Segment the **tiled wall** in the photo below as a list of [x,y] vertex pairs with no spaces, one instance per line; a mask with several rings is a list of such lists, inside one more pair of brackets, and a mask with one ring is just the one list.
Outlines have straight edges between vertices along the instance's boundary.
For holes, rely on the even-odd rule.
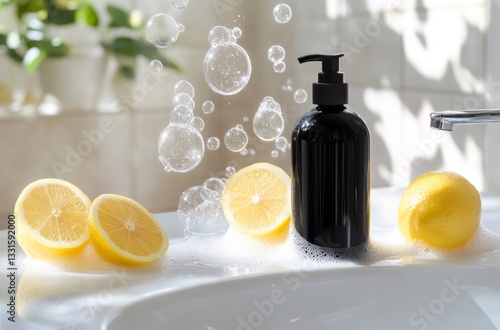
[[[273,144],[262,142],[253,136],[251,120],[263,96],[272,96],[281,104],[286,122],[284,136],[289,137],[294,123],[300,115],[311,107],[310,103],[296,104],[291,90],[303,88],[310,92],[311,83],[316,80],[319,64],[310,63],[299,66],[296,57],[310,53],[345,53],[341,66],[350,85],[350,107],[362,116],[370,128],[372,140],[372,186],[405,185],[416,176],[430,170],[453,170],[467,177],[481,190],[500,191],[499,157],[496,153],[496,142],[500,137],[498,126],[462,126],[449,133],[429,130],[429,113],[436,110],[489,107],[498,107],[500,100],[500,67],[498,63],[500,44],[497,37],[500,26],[493,18],[500,10],[499,0],[425,1],[366,0],[362,1],[332,0],[301,1],[235,0],[191,0],[187,8],[180,10],[171,7],[169,3],[145,2],[139,5],[148,15],[162,11],[169,13],[186,27],[176,44],[164,51],[184,68],[178,75],[168,71],[161,83],[148,91],[131,111],[104,114],[94,111],[83,113],[65,113],[55,116],[25,116],[0,106],[0,144],[2,189],[0,193],[0,229],[22,188],[34,179],[58,176],[53,164],[74,164],[61,177],[77,184],[92,198],[102,193],[119,193],[136,199],[154,212],[175,210],[179,196],[185,189],[213,175],[221,175],[227,165],[238,167],[257,161],[270,161],[290,170],[289,152],[272,159]],[[194,171],[185,174],[165,173],[157,159],[156,142],[158,135],[167,124],[171,107],[172,87],[180,78],[190,81],[195,87],[196,114],[206,121],[203,137],[217,136],[222,142],[225,131],[237,124],[243,124],[250,137],[249,148],[256,150],[246,155],[231,153],[222,146],[218,151],[206,151],[204,160]],[[200,67],[208,47],[208,31],[215,25],[242,28],[243,34],[238,43],[246,49],[252,61],[252,77],[247,87],[237,95],[223,97],[208,89]],[[37,87],[37,77],[27,77],[4,57],[0,55],[0,81],[10,89],[19,90],[25,85]],[[286,48],[287,70],[281,74],[273,72],[271,63],[267,58],[267,49],[275,43]],[[294,10],[289,24],[277,24],[272,18],[272,9],[278,2],[287,2]],[[82,159],[71,159],[71,153],[89,137],[88,131],[103,137]],[[107,77],[100,107],[134,91],[123,89],[113,96]],[[202,114],[201,105],[205,100],[213,100],[217,109],[210,115]],[[147,63],[143,61],[136,87],[147,77]]]

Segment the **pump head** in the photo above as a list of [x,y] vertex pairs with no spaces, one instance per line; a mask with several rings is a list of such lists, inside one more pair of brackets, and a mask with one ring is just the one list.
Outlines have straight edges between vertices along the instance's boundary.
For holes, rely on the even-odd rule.
[[315,61],[322,61],[322,71],[318,75],[318,82],[313,84],[313,103],[319,105],[343,105],[348,103],[348,84],[343,82],[343,73],[339,72],[339,59],[345,54],[327,55],[314,54],[303,56],[298,58],[299,63]]

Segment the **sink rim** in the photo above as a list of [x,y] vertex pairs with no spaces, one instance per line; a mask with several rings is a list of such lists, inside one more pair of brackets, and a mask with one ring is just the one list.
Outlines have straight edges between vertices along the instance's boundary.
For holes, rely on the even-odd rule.
[[[347,279],[361,282],[365,279],[374,276],[383,276],[390,272],[392,277],[396,272],[398,276],[410,276],[418,272],[433,270],[427,273],[433,280],[441,282],[458,274],[466,274],[484,271],[496,274],[500,273],[500,264],[472,265],[466,262],[458,262],[454,260],[445,260],[437,264],[403,264],[397,263],[370,265],[355,265],[347,263],[340,265],[330,265],[322,266],[316,269],[298,268],[280,271],[224,277],[186,287],[181,287],[173,289],[155,292],[127,302],[110,310],[103,319],[101,325],[102,330],[109,329],[122,315],[126,315],[135,309],[146,304],[153,304],[163,308],[184,302],[198,299],[202,300],[214,295],[260,288],[266,285],[273,286],[277,283],[283,285],[283,277],[287,274],[308,274],[303,283],[319,281],[335,282]],[[500,292],[500,278],[498,288]]]

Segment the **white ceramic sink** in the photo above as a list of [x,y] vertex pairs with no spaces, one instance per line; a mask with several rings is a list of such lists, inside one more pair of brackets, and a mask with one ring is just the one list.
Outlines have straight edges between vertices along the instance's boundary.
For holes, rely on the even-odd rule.
[[114,311],[104,323],[101,329],[137,329],[147,324],[149,329],[239,329],[243,330],[256,329],[400,329],[500,329],[500,267],[471,267],[449,264],[445,265],[421,265],[358,267],[343,269],[330,269],[272,274],[227,280],[173,292],[156,294]]
[[[466,255],[445,255],[441,257],[422,255],[391,255],[388,259],[381,258],[369,264],[363,260],[347,262],[319,264],[315,263],[294,264],[286,260],[287,245],[273,252],[275,257],[267,259],[266,264],[250,262],[246,255],[249,251],[234,248],[243,246],[240,241],[225,242],[226,251],[211,250],[226,257],[229,262],[220,264],[207,262],[204,243],[191,248],[190,241],[184,237],[182,225],[174,212],[156,215],[170,236],[171,247],[162,261],[149,269],[103,269],[88,263],[83,269],[59,269],[26,259],[20,248],[17,255],[17,317],[15,326],[2,317],[0,328],[13,329],[142,329],[206,330],[295,329],[500,329],[500,249]],[[372,189],[371,198],[371,237],[383,237],[380,233],[389,232],[395,228],[397,208],[402,189]],[[500,235],[500,196],[483,196],[482,227]],[[270,252],[265,247],[252,246],[250,252],[264,259]],[[0,245],[6,247],[6,231],[0,231]],[[0,286],[7,288],[7,277],[1,277]],[[6,305],[8,296],[0,294],[0,303]],[[6,261],[6,250],[0,250],[1,256]]]
[[[384,261],[369,265],[354,262],[293,268],[272,273],[263,273],[220,279],[214,282],[152,294],[114,309],[102,323],[101,330],[142,328],[145,324],[150,329],[206,329],[210,330],[231,329],[241,330],[260,329],[484,329],[500,329],[500,250],[464,255],[448,255],[443,258],[412,258]],[[395,225],[397,203],[402,191],[395,189],[375,191],[372,195],[372,231],[381,231]],[[500,233],[500,198],[483,196],[482,226],[495,233]]]

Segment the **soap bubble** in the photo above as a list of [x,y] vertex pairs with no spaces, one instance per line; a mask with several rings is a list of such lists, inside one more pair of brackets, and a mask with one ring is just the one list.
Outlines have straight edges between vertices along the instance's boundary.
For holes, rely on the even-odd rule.
[[225,174],[227,178],[231,177],[232,175],[236,173],[236,169],[232,166],[227,166],[225,170]]
[[272,150],[271,153],[271,157],[274,158],[278,158],[279,154],[278,150]]
[[185,236],[196,235],[212,235],[224,232],[228,227],[228,223],[222,215],[222,210],[220,202],[220,198],[218,192],[204,185],[205,186],[194,186],[184,191],[179,200],[177,213],[180,219],[183,223],[185,227]]
[[294,93],[294,98],[295,102],[300,103],[305,103],[307,100],[308,95],[306,91],[303,89],[297,89]]
[[243,149],[239,152],[240,154],[240,155],[244,156],[248,155],[248,150],[249,149],[245,148]]
[[184,93],[189,95],[192,98],[194,98],[195,92],[195,90],[191,83],[185,80],[179,80],[174,86],[173,91],[174,95],[180,94]]
[[205,78],[207,83],[213,91],[222,95],[232,95],[241,91],[247,84],[250,78],[251,72],[251,64],[249,56],[244,49],[235,42],[236,38],[233,31],[221,26],[217,26],[212,29],[209,35],[209,39],[211,46],[204,59],[203,66]]
[[214,177],[208,179],[203,183],[203,187],[207,188],[210,191],[215,193],[215,199],[216,201],[220,201],[225,187],[225,183],[222,179]]
[[276,22],[282,24],[289,22],[292,16],[292,10],[289,5],[285,4],[286,3],[283,3],[276,5],[273,10],[273,15]]
[[161,61],[157,60],[154,60],[150,62],[149,68],[151,72],[155,74],[159,74],[163,69],[163,65]]
[[178,9],[182,9],[186,7],[189,3],[189,0],[171,0],[172,5],[176,8]]
[[177,40],[179,33],[184,31],[184,27],[182,24],[178,24],[171,16],[164,13],[160,13],[152,16],[148,21],[146,25],[145,30],[146,38],[155,46],[159,48],[165,48],[170,46]]
[[202,106],[202,110],[205,114],[209,114],[213,112],[215,107],[213,102],[209,101],[205,101]]
[[275,62],[274,61],[273,68],[276,73],[282,73],[286,70],[286,66],[285,62],[280,60]]
[[271,97],[265,97],[261,103],[253,119],[253,129],[256,135],[261,139],[265,141],[270,141],[274,140],[279,137],[282,133],[284,129],[284,120],[282,116],[281,109],[280,105]]
[[207,143],[207,149],[213,151],[219,149],[220,145],[220,140],[216,137],[209,137],[207,140],[206,145]]
[[283,152],[286,151],[288,143],[287,139],[285,137],[281,136],[275,140],[275,147],[279,150]]
[[233,28],[232,33],[234,38],[236,39],[240,38],[242,34],[242,30],[238,27],[234,27],[236,28]]
[[225,27],[221,26],[217,26],[213,28],[210,30],[208,38],[211,47],[214,47],[220,44],[227,43],[232,43],[236,42],[236,38],[234,35],[233,31]]
[[282,46],[278,45],[272,45],[268,50],[268,59],[272,62],[283,61],[285,57],[285,50]]
[[172,110],[170,118],[170,123],[175,124],[190,124],[193,117],[193,110],[189,105],[183,104],[179,104],[181,105],[178,105]]
[[191,126],[198,130],[199,132],[203,131],[205,124],[202,118],[198,117],[193,117],[190,122]]
[[175,95],[173,99],[173,106],[175,107],[179,105],[185,105],[191,108],[192,109],[194,109],[195,105],[195,103],[192,97],[186,93],[180,93]]
[[158,140],[158,150],[159,158],[166,172],[171,171],[181,173],[187,172],[195,168],[201,161],[203,157],[205,148],[204,142],[200,132],[190,125],[186,124],[169,124],[161,133]]
[[248,136],[241,125],[237,125],[227,131],[224,137],[224,142],[226,146],[230,151],[234,152],[238,152],[245,148],[248,142]]

